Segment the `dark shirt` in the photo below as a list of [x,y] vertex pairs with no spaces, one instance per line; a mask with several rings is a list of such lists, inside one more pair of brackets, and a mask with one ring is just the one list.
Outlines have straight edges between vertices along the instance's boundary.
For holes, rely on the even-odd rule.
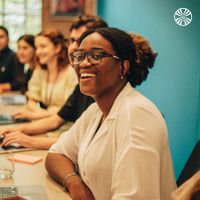
[[21,84],[20,90],[23,95],[28,89],[28,83],[31,78],[33,73],[33,69],[28,69],[26,73],[24,73],[24,79]]
[[65,104],[60,110],[58,113],[58,114],[62,119],[66,121],[70,121],[75,122],[87,108],[90,104],[94,102],[94,99],[91,97],[85,95],[80,92],[80,90],[79,85],[77,85],[74,91],[71,96],[70,96]]
[[19,82],[17,80],[17,63],[16,54],[8,47],[6,47],[6,48],[0,51],[0,83],[10,83],[11,85],[11,89],[14,90],[18,90],[20,86]]

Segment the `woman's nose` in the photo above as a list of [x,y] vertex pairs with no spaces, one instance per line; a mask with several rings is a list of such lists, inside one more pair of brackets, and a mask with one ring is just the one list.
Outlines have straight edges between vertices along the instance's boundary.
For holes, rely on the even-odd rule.
[[87,56],[85,56],[83,61],[81,62],[79,66],[82,67],[86,67],[91,66],[91,62],[90,64],[89,60]]

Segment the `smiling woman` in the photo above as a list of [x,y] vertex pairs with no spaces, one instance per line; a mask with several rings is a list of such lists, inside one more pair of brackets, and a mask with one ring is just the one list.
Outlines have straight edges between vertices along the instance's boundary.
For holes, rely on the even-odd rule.
[[[167,130],[165,122],[160,112],[155,105],[138,91],[134,87],[140,84],[146,79],[147,75],[144,77],[142,72],[145,71],[136,63],[136,51],[131,37],[126,33],[118,29],[112,28],[104,28],[85,32],[81,37],[79,41],[79,48],[70,54],[72,62],[76,70],[79,80],[81,92],[94,98],[96,102],[87,109],[76,122],[69,131],[62,134],[58,142],[52,146],[46,160],[46,169],[53,178],[69,190],[72,199],[90,200],[111,199],[145,199],[156,199],[169,200],[171,193],[176,187],[168,142]],[[153,67],[147,63],[142,67],[147,69]],[[156,57],[152,52],[151,57],[154,62]]]
[[[69,65],[67,55],[64,39],[63,35],[57,30],[52,30],[46,31],[40,33],[36,36],[35,41],[36,54],[40,67],[34,70],[33,74],[29,82],[28,86],[28,90],[26,94],[28,97],[28,110],[26,109],[20,112],[14,113],[14,118],[26,118],[30,120],[41,118],[52,115],[57,112],[71,94],[73,91],[77,83],[77,78],[73,68]],[[38,103],[40,103],[41,107],[38,107]]]

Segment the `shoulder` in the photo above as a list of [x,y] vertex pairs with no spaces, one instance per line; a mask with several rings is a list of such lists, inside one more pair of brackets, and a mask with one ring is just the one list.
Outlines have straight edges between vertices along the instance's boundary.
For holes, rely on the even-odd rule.
[[40,68],[42,67],[37,67],[39,68],[34,69],[31,77],[30,82],[34,81],[32,80],[37,80],[41,82],[46,81],[45,76],[46,78],[47,70]]
[[7,52],[8,54],[12,56],[15,56],[16,54],[14,51],[9,48],[8,47]]
[[[166,145],[168,140],[168,136],[167,127],[162,115],[158,108],[147,98],[135,89],[134,89],[126,95],[124,97],[120,107],[119,114],[117,118],[117,127],[119,139],[125,137],[129,138],[128,143],[135,143],[138,138],[141,144],[146,144],[154,146],[159,149]],[[121,134],[119,130],[126,130],[126,134]]]
[[34,72],[32,73],[37,74],[47,74],[47,70],[45,69],[40,68],[42,67],[38,67],[32,71]]
[[[126,95],[125,95],[123,100],[122,107],[124,107],[121,111],[127,110],[129,112],[134,114],[134,112],[145,112],[153,115],[162,117],[162,115],[158,108],[157,107],[153,102],[143,95],[137,90],[133,88],[131,89],[133,90]],[[125,108],[127,109],[124,109]]]
[[16,53],[12,50],[9,48],[5,51],[6,56],[10,58],[8,59],[16,60]]

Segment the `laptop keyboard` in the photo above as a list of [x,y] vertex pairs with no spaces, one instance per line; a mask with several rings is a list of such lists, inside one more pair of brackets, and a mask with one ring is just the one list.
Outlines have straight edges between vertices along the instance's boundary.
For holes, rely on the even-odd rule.
[[14,196],[18,195],[18,191],[17,187],[13,186],[8,186],[10,187],[0,187],[0,199],[3,198],[7,197]]

